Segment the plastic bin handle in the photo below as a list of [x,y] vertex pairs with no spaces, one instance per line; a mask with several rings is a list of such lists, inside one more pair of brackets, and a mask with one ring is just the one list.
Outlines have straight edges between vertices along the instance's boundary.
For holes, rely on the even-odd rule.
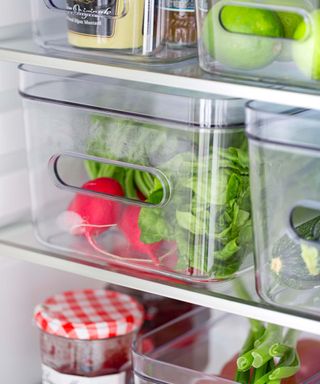
[[[172,189],[170,181],[163,172],[155,168],[151,167],[133,164],[120,161],[107,159],[73,152],[63,152],[53,155],[50,159],[48,165],[49,174],[54,184],[59,188],[75,193],[80,193],[105,198],[105,199],[118,201],[122,203],[144,207],[157,208],[161,208],[167,205],[170,200],[172,193]],[[162,200],[158,204],[146,202],[126,197],[111,195],[104,193],[92,191],[77,186],[71,185],[63,180],[63,177],[60,175],[58,163],[63,158],[75,159],[82,162],[87,161],[94,161],[103,164],[113,165],[117,167],[136,170],[148,173],[154,176],[161,184],[163,192]]]
[[[253,8],[263,10],[281,12],[286,12],[301,16],[306,22],[307,30],[305,38],[309,36],[311,29],[311,24],[310,13],[312,9],[308,3],[304,2],[305,8],[299,7],[299,5],[294,3],[286,5],[279,3],[275,1],[263,1],[263,2],[240,0],[222,0],[218,3],[219,5],[218,10],[215,14],[220,27],[224,29],[226,32],[240,35],[244,35],[244,33],[231,31],[226,28],[222,23],[221,14],[223,8],[227,6]],[[255,35],[251,34],[248,36],[253,36],[261,38],[269,38],[280,39],[272,36]],[[292,40],[292,38],[285,37],[281,37],[281,39]],[[246,36],[249,34],[245,34]]]
[[[75,4],[72,9],[61,8],[55,4],[55,0],[43,0],[45,4],[48,8],[53,9],[64,12],[73,13],[78,16],[86,18],[89,17],[103,17],[114,20],[123,18],[128,14],[129,10],[129,0],[123,0],[123,8],[120,13],[114,15],[110,14],[111,11],[110,6],[99,6],[99,12],[94,13],[90,11],[85,8],[81,8],[80,4]],[[113,4],[119,0],[112,0]]]

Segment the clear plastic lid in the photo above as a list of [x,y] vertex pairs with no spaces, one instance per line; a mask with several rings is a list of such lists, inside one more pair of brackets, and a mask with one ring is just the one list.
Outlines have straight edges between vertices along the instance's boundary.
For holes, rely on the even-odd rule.
[[104,111],[131,115],[135,117],[156,119],[162,121],[181,123],[202,128],[230,127],[244,124],[244,100],[219,96],[180,91],[166,87],[159,87],[155,85],[80,74],[69,72],[48,70],[43,68],[33,68],[29,66],[20,66],[21,81],[20,86],[20,91],[24,97],[59,103],[64,105],[79,106],[83,108],[93,108],[103,113]]
[[254,101],[247,103],[246,109],[247,125],[246,129],[248,136],[252,139],[291,146],[314,149],[320,150],[320,138],[319,131],[320,111],[286,106]]

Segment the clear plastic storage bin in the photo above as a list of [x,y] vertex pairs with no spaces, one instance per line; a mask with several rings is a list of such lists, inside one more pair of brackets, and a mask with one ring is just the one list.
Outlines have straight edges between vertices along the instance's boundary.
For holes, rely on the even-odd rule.
[[38,239],[47,245],[63,252],[70,251],[88,260],[132,268],[149,273],[186,280],[197,281],[219,280],[233,277],[251,263],[252,237],[247,148],[243,122],[243,101],[238,99],[224,99],[203,94],[175,94],[171,89],[69,73],[51,73],[46,70],[35,72],[25,66],[21,71],[21,92],[24,98],[34,223]]
[[290,307],[319,314],[320,282],[320,248],[319,244],[320,204],[319,192],[320,188],[320,145],[319,126],[320,112],[316,111],[256,102],[250,102],[247,109],[247,131],[249,136],[251,185],[255,247],[258,289],[263,298],[282,307]]
[[200,65],[204,70],[215,74],[257,81],[263,81],[308,87],[317,87],[320,79],[320,56],[318,50],[320,34],[320,5],[318,0],[255,0],[251,1],[241,0],[196,0],[199,42],[199,49]]
[[196,47],[197,41],[196,17],[194,0],[187,1],[147,0],[31,0],[34,26],[34,35],[37,42],[42,46],[48,49],[71,52],[77,54],[93,56],[101,60],[108,58],[131,60],[139,62],[155,62],[162,63],[173,62],[196,56],[197,51]]
[[[164,384],[227,384],[236,383],[234,379],[236,371],[236,359],[245,342],[250,330],[250,323],[248,319],[239,316],[227,315],[217,311],[211,312],[211,318],[204,316],[203,309],[197,309],[137,339],[133,346],[133,365],[135,384],[146,384],[151,383]],[[311,335],[303,333],[298,336],[297,350],[300,355],[301,366],[295,377],[287,381],[282,379],[281,383],[304,384],[312,384],[319,383],[320,362],[311,357],[312,353],[318,355],[320,342]],[[203,358],[208,350],[207,343],[209,343],[209,354],[206,358],[207,364],[203,365]],[[282,337],[286,334],[287,330],[282,330]]]

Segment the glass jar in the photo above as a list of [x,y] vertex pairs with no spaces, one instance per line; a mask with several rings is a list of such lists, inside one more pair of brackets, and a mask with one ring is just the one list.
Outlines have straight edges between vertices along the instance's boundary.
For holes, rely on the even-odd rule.
[[192,47],[196,45],[197,41],[196,19],[195,10],[195,4],[194,0],[159,0],[159,6],[161,13],[162,20],[163,38],[164,41],[169,47],[176,48]]
[[74,46],[83,48],[106,49],[132,49],[141,47],[143,39],[143,22],[144,0],[66,0],[67,4],[68,37],[69,43]]
[[87,383],[98,384],[128,384],[131,379],[131,343],[143,322],[144,314],[142,306],[133,298],[124,294],[107,290],[83,290],[85,291],[67,292],[49,298],[42,304],[37,306],[34,317],[37,325],[41,331],[40,339],[43,373],[43,384],[67,384],[72,383],[83,384]]

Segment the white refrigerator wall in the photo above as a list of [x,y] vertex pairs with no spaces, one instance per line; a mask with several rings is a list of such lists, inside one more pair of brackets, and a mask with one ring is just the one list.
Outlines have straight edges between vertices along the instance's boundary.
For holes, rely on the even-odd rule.
[[[9,224],[15,220],[19,219],[28,211],[30,204],[28,182],[28,178],[26,169],[25,136],[23,122],[23,117],[20,98],[18,94],[18,78],[17,65],[10,63],[0,62],[0,154],[1,158],[0,167],[0,225],[4,225]],[[12,0],[5,6],[5,12],[0,12],[0,26],[11,25],[17,23],[22,23],[30,21],[30,10],[28,5],[20,0]]]
[[103,287],[103,283],[101,282],[64,272],[10,259],[4,257],[0,257],[0,366],[1,376],[0,380],[1,384],[41,384],[41,368],[38,331],[32,321],[33,312],[35,305],[41,302],[47,297],[55,293],[70,289],[95,288]]
[[[47,296],[66,289],[89,288],[101,287],[103,283],[83,278],[79,276],[61,272],[7,258],[3,253],[0,257],[0,368],[1,373],[0,384],[39,384],[41,380],[41,369],[37,330],[32,323],[33,307]],[[17,65],[9,63],[0,62],[0,216],[0,225],[9,224],[15,220],[22,218],[21,214],[29,209],[28,180],[26,166],[24,125],[20,98],[18,94],[18,78]],[[0,26],[26,22],[30,20],[30,11],[27,2],[19,0],[10,0],[5,7],[5,12],[0,12]]]

